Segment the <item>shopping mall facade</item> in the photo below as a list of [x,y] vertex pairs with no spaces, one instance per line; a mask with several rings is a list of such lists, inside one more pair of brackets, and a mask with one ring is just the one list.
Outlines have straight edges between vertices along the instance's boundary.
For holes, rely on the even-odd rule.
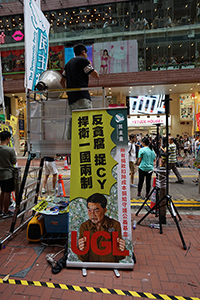
[[[106,105],[126,105],[128,110],[128,127],[130,132],[152,133],[156,131],[154,123],[166,123],[162,99],[165,94],[170,96],[170,117],[169,122],[171,135],[179,134],[191,136],[198,133],[198,128],[195,115],[199,112],[200,96],[200,4],[195,0],[157,0],[115,1],[101,0],[101,4],[94,0],[75,1],[51,0],[41,0],[41,9],[50,23],[49,44],[49,59],[48,68],[61,72],[66,62],[73,56],[72,47],[79,42],[84,43],[88,49],[88,58],[100,75],[100,80],[90,79],[90,87],[105,87]],[[16,137],[16,149],[20,151],[20,145],[26,137],[26,96],[24,84],[25,66],[25,46],[23,6],[23,1],[0,0],[0,46],[2,65],[4,95],[7,120],[12,114],[19,119]],[[101,90],[91,90],[93,101],[100,96]],[[105,50],[106,60],[102,61],[102,50]]]

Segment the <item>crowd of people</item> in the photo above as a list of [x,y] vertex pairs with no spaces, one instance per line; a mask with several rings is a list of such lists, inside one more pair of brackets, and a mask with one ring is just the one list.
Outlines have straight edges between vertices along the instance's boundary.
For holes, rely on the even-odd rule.
[[[130,134],[129,137],[128,149],[129,157],[130,179],[130,186],[136,188],[137,188],[137,196],[140,197],[144,181],[146,178],[146,190],[145,197],[148,197],[151,189],[151,179],[154,167],[155,166],[166,167],[166,157],[168,157],[168,171],[172,170],[177,178],[176,183],[180,184],[184,184],[184,181],[177,167],[178,157],[182,157],[183,158],[193,154],[192,159],[194,161],[200,149],[200,142],[199,135],[193,138],[189,138],[187,134],[181,135],[177,134],[176,137],[172,137],[170,133],[168,137],[162,136],[164,137],[158,136],[152,137],[147,134],[144,138],[141,132],[140,134]],[[139,177],[137,185],[134,180],[134,176],[138,170]],[[167,151],[167,142],[168,144],[168,154]],[[199,182],[197,178],[195,182]]]

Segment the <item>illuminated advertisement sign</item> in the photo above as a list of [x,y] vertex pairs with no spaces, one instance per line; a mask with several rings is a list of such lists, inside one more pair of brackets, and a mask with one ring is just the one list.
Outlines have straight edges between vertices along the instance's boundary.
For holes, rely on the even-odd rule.
[[95,69],[102,75],[113,73],[138,72],[138,47],[137,40],[124,40],[122,41],[114,41],[99,43],[93,43],[93,61]]
[[0,37],[0,44],[4,44],[5,42],[5,36],[4,32],[1,32]]
[[165,112],[165,108],[163,100],[165,99],[165,95],[150,95],[145,96],[141,96],[129,97],[129,113],[130,115],[139,114],[164,114]]
[[180,120],[184,120],[189,121],[193,120],[194,108],[194,100],[192,96],[192,94],[180,94]]
[[[75,56],[73,49],[73,47],[68,47],[70,48],[65,48],[65,64],[72,58],[76,57]],[[87,50],[87,56],[88,62],[89,60],[92,66],[93,64],[92,50],[92,46],[86,46]]]
[[21,41],[23,39],[24,35],[20,30],[19,30],[15,32],[12,36],[15,41]]

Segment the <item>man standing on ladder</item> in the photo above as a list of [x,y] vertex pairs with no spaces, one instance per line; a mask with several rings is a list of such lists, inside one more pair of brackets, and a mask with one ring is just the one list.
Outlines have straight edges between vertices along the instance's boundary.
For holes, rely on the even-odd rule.
[[[89,75],[98,80],[99,76],[97,71],[93,68],[91,64],[87,59],[87,48],[82,44],[77,44],[74,48],[74,52],[76,57],[72,58],[65,66],[60,83],[63,88],[72,88],[70,89],[83,88],[88,87]],[[87,90],[78,91],[68,92],[68,98],[70,115],[72,115],[72,110],[83,109],[88,109],[92,108],[92,103],[89,92]],[[67,132],[67,140],[71,139],[71,118],[70,118],[68,127]]]

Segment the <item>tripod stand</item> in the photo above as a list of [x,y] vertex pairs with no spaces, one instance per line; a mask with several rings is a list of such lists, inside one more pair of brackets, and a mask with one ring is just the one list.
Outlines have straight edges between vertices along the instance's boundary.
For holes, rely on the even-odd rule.
[[[165,204],[169,211],[177,227],[183,246],[183,249],[186,250],[187,248],[177,219],[177,214],[179,218],[180,221],[182,219],[181,218],[174,204],[170,195],[169,194],[169,173],[168,158],[169,154],[168,149],[168,143],[167,141],[166,150],[166,194],[158,201],[156,201],[156,203],[136,224],[140,224],[149,214],[153,212],[154,208],[156,211],[158,207],[159,209],[159,215],[160,231],[161,235],[162,233],[162,222],[160,214],[160,207],[161,203],[165,201]],[[172,99],[169,99],[169,95],[166,95],[164,102],[165,102],[166,125],[166,136],[168,140],[168,125],[169,105],[169,101]],[[142,207],[144,206],[148,199],[146,199]],[[148,196],[152,195],[153,191],[151,191],[151,192]],[[137,215],[141,209],[135,214]],[[157,167],[158,165],[158,160],[157,162]],[[158,132],[158,128],[157,126],[157,130]]]
[[[158,174],[156,171],[156,184],[151,191],[147,196],[145,200],[142,205],[136,213],[136,217],[150,198],[155,191],[156,195],[156,204],[159,200],[159,191],[160,189],[157,184],[158,182]],[[156,147],[157,155],[156,165],[157,169],[159,165],[159,154],[158,156],[159,149],[159,145],[158,141],[159,135],[159,127],[161,124],[159,123],[157,124],[155,124],[157,128],[157,143]],[[157,215],[157,208],[156,210],[156,217]],[[159,215],[160,217],[160,212]]]

